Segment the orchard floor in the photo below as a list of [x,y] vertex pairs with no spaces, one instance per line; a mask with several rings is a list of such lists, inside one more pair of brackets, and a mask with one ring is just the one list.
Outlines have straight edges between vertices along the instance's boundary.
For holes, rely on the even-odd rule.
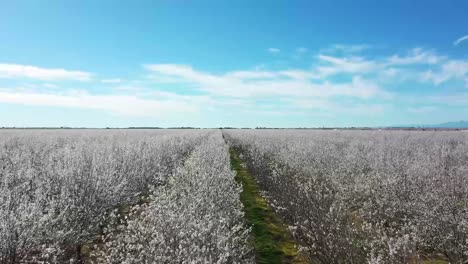
[[310,263],[304,257],[299,254],[298,249],[299,246],[292,236],[284,223],[277,217],[265,198],[261,196],[260,189],[254,178],[245,167],[237,152],[232,148],[230,149],[231,165],[232,169],[236,171],[236,181],[242,184],[243,190],[240,197],[243,204],[247,222],[248,225],[252,227],[252,234],[256,257],[256,263]]

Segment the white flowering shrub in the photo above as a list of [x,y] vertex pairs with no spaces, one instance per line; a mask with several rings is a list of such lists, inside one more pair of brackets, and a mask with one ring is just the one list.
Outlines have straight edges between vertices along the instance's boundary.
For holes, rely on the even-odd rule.
[[94,130],[36,130],[2,130],[0,134],[0,263],[64,263],[68,261],[80,261],[80,246],[93,241],[101,233],[110,212],[117,207],[136,203],[144,193],[148,193],[150,189],[163,184],[184,161],[194,148],[213,132],[203,131],[188,131],[174,130],[168,131]]
[[452,263],[466,263],[468,259],[468,138],[467,132],[445,131],[332,131],[288,130],[225,130],[224,135],[230,144],[242,153],[242,157],[252,171],[276,210],[289,225],[311,259],[321,263],[413,263],[427,259],[445,258]]
[[105,244],[99,247],[95,254],[95,263],[249,263],[253,263],[252,251],[249,241],[249,231],[244,224],[242,206],[239,196],[242,188],[234,181],[234,173],[230,168],[228,148],[218,131],[194,150],[183,166],[178,169],[165,185],[154,188],[150,197],[150,202],[145,205],[134,207],[124,223],[108,229],[105,238]]

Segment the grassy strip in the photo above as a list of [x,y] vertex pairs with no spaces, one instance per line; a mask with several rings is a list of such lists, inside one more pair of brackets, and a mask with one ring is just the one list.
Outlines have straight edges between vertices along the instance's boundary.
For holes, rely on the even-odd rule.
[[237,152],[231,148],[230,150],[231,164],[232,168],[237,171],[236,181],[242,184],[243,190],[240,196],[242,202],[244,206],[244,210],[248,223],[252,228],[254,239],[254,245],[256,253],[256,263],[308,263],[303,256],[298,255],[298,245],[293,239],[289,231],[269,206],[265,198],[261,196],[259,187],[254,178],[242,164],[242,162]]

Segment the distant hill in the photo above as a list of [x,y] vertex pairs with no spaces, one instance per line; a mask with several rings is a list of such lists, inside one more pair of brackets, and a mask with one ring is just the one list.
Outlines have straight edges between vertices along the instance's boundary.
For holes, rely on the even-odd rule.
[[438,124],[426,126],[429,127],[446,128],[468,128],[468,121],[456,121],[454,122],[449,122]]
[[463,120],[459,121],[449,122],[437,124],[424,124],[414,125],[410,125],[394,126],[397,127],[401,127],[408,128],[412,127],[419,128],[452,128],[454,129],[459,128],[468,129],[468,121],[464,121]]

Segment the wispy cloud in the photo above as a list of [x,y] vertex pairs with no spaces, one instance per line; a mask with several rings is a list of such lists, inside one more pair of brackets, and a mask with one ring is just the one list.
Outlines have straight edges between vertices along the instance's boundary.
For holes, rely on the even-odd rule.
[[321,54],[317,57],[323,62],[329,63],[327,66],[321,66],[317,68],[318,73],[322,76],[327,76],[339,73],[363,73],[367,72],[374,71],[381,68],[381,65],[374,61],[364,59],[363,57],[351,56],[353,57],[337,57],[326,55]]
[[230,72],[225,75],[226,77],[230,77],[238,79],[266,79],[273,78],[278,76],[278,74],[274,72],[264,71],[260,71],[254,70],[256,71],[240,71]]
[[431,82],[437,85],[452,79],[465,79],[468,74],[468,62],[459,60],[452,60],[448,61],[442,65],[440,70],[436,71],[430,70],[425,72],[421,74],[421,81]]
[[339,74],[346,74],[351,75],[355,74],[364,75],[372,75],[371,79],[378,80],[379,76],[382,80],[401,81],[406,81],[411,80],[421,82],[431,82],[436,85],[451,80],[458,79],[462,80],[468,77],[468,61],[450,59],[446,56],[440,55],[434,50],[428,50],[420,48],[416,48],[409,50],[405,55],[396,54],[376,59],[369,59],[365,57],[349,55],[347,56],[336,56],[320,54],[317,57],[323,64],[316,67],[313,76],[318,79],[325,78]]
[[458,106],[462,106],[466,108],[468,108],[468,94],[466,93],[462,93],[458,94],[449,94],[433,96],[427,96],[422,99],[426,101],[443,104],[446,105]]
[[280,52],[280,49],[276,48],[268,48],[267,50],[269,53],[276,54]]
[[296,60],[304,59],[306,56],[309,50],[307,48],[303,47],[297,47],[291,57],[292,58]]
[[437,107],[429,106],[424,106],[420,107],[415,107],[409,108],[409,111],[416,114],[426,114],[431,113],[437,110]]
[[247,71],[217,75],[204,72],[198,71],[187,65],[181,65],[155,64],[145,66],[145,68],[158,75],[166,75],[180,78],[180,83],[185,83],[190,82],[195,85],[195,88],[209,94],[217,96],[242,97],[265,97],[277,96],[300,97],[304,96],[315,97],[347,96],[361,98],[368,98],[376,96],[388,96],[388,94],[376,84],[357,76],[354,77],[350,83],[335,83],[328,81],[320,83],[315,83],[307,80],[307,77],[312,77],[313,73],[302,72],[297,70],[287,71],[273,71],[269,72]]
[[335,44],[323,50],[324,53],[342,53],[347,54],[358,53],[365,50],[369,49],[373,46],[366,44],[354,44],[349,45],[345,44]]
[[[218,111],[222,108],[242,108],[252,112],[304,114],[310,114],[314,112],[350,115],[378,115],[390,109],[395,101],[404,102],[400,87],[395,88],[395,83],[398,79],[398,86],[413,85],[423,85],[432,88],[439,84],[453,80],[468,80],[468,61],[461,59],[455,60],[431,50],[416,48],[403,53],[387,53],[380,56],[357,52],[367,46],[346,47],[337,45],[336,49],[346,50],[346,52],[328,53],[321,50],[314,56],[307,56],[311,62],[307,64],[297,60],[289,64],[265,64],[260,67],[232,69],[224,72],[208,72],[189,65],[177,64],[144,64],[144,78],[106,79],[93,78],[91,73],[58,69],[50,69],[14,64],[0,64],[0,76],[7,78],[27,78],[46,81],[19,81],[16,89],[0,89],[0,103],[79,108],[97,110],[125,116],[162,117],[177,113],[196,113],[204,111]],[[430,109],[426,101],[412,104],[408,101],[404,109],[413,113],[429,113]],[[77,84],[51,82],[57,80],[94,81],[86,91],[73,90]],[[297,48],[296,54],[311,52]],[[4,82],[11,83],[11,79]],[[439,103],[431,99],[434,104]]]
[[49,106],[71,108],[76,108],[96,110],[103,110],[112,113],[128,116],[138,116],[159,117],[168,112],[179,113],[190,113],[196,112],[200,109],[195,105],[183,100],[164,100],[142,99],[135,96],[123,95],[95,95],[85,92],[64,94],[36,93],[8,91],[0,91],[0,102],[36,106]]
[[113,79],[104,79],[100,81],[103,83],[110,83],[114,84],[117,83],[121,83],[122,81],[121,79],[115,78]]
[[429,50],[425,50],[421,48],[413,48],[408,54],[404,56],[396,55],[391,56],[388,60],[388,63],[392,65],[401,65],[422,64],[436,64],[446,59],[446,57],[437,55],[434,51]]
[[300,48],[296,48],[296,52],[299,53],[304,53],[308,52],[308,49],[304,47],[298,47]]
[[380,104],[372,103],[364,104],[360,103],[356,104],[340,104],[335,102],[331,100],[327,100],[301,99],[293,100],[292,99],[291,103],[299,108],[306,109],[321,110],[325,110],[329,112],[340,113],[352,114],[357,115],[376,115],[381,114],[385,112],[389,106],[385,104]]
[[6,64],[2,63],[4,64],[0,64],[0,78],[28,78],[32,79],[52,81],[59,80],[66,80],[87,81],[91,80],[92,74],[88,72],[78,71],[53,68],[44,68],[33,66],[28,65],[12,64]]
[[466,36],[463,36],[459,38],[455,41],[454,41],[453,45],[456,46],[463,42],[464,41],[468,40],[468,35],[464,35]]
[[293,79],[300,80],[315,79],[319,79],[320,77],[317,73],[309,71],[297,69],[291,69],[287,70],[279,71],[278,73],[283,76]]
[[43,86],[47,88],[54,89],[60,88],[59,87],[59,86],[55,84],[49,83],[44,83]]

